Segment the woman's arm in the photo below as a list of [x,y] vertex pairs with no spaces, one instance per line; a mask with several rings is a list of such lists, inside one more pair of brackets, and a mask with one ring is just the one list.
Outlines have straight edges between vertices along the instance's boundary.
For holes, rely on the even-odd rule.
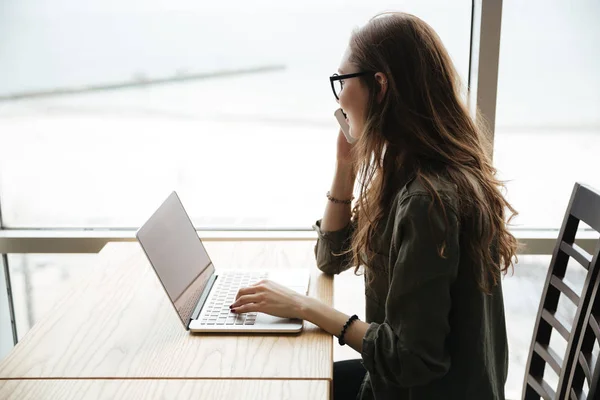
[[[277,283],[267,280],[239,290],[235,302],[231,305],[232,313],[260,312],[284,318],[296,318],[306,320],[318,326],[331,334],[339,337],[343,328],[350,316],[328,306],[317,299],[301,294]],[[369,325],[356,319],[348,328],[344,337],[345,342],[360,353],[362,349],[362,340]]]
[[[336,168],[330,191],[330,195],[335,198],[341,200],[348,200],[352,198],[355,179],[355,175],[352,164],[338,162]],[[351,204],[335,203],[331,201],[327,201],[325,211],[321,223],[321,229],[326,232],[331,232],[341,230],[349,224],[351,217]]]
[[[339,337],[344,325],[349,320],[350,316],[331,307],[314,298],[308,297],[304,300],[304,310],[302,314],[302,319],[306,320],[318,326],[322,329],[335,336]],[[370,325],[360,320],[355,320],[348,328],[344,336],[344,341],[355,350],[361,353],[362,349],[363,338]]]
[[[351,204],[336,203],[327,200],[323,218],[315,224],[314,228],[317,233],[318,237],[315,247],[315,256],[318,268],[322,271],[329,274],[337,274],[350,267],[351,256],[348,251],[353,230],[351,222]],[[330,190],[330,196],[340,200],[350,200],[352,196],[355,179],[354,166],[348,161],[344,162],[338,160],[333,181]]]

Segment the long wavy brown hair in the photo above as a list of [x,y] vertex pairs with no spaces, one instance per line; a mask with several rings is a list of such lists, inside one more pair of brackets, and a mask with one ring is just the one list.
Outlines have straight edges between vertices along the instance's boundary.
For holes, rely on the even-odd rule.
[[[381,88],[373,73],[360,78],[370,90],[364,131],[352,151],[359,178],[360,191],[353,210],[353,217],[357,226],[351,245],[352,265],[367,267],[373,253],[371,242],[379,224],[400,188],[398,183],[408,176],[420,180],[445,215],[444,203],[432,184],[432,179],[440,176],[457,187],[461,248],[461,257],[468,257],[472,264],[478,285],[486,294],[497,283],[501,272],[506,273],[516,258],[517,241],[507,228],[507,224],[517,213],[502,195],[504,184],[496,178],[496,171],[491,162],[491,148],[486,130],[475,123],[461,97],[460,79],[447,52],[440,39],[432,28],[418,17],[404,13],[385,13],[376,16],[361,28],[353,32],[350,41],[350,61],[362,71],[382,72],[387,78],[387,90],[379,102]],[[441,242],[438,247],[440,257],[444,257],[445,243]]]

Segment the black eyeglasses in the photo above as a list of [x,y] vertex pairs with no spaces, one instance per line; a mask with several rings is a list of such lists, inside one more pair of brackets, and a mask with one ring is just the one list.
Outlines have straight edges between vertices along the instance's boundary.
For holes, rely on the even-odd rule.
[[372,72],[365,71],[356,73],[339,75],[337,73],[332,75],[330,78],[331,87],[337,100],[339,100],[339,96],[344,86],[344,80],[369,74]]

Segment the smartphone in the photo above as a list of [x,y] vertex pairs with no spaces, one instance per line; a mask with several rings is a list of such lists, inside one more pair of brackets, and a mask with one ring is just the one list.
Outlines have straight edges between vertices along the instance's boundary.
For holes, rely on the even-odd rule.
[[334,115],[336,118],[346,139],[348,143],[352,144],[356,142],[357,139],[351,136],[349,132],[350,128],[347,122],[346,121],[346,117],[341,108],[340,108],[335,111]]

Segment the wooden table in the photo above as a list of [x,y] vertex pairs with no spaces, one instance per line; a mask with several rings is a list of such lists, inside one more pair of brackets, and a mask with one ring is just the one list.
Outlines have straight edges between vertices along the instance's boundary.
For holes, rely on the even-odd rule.
[[245,400],[252,399],[325,400],[329,398],[329,382],[321,380],[294,381],[288,380],[211,380],[197,379],[173,380],[169,379],[155,380],[142,379],[132,380],[121,380],[117,379],[103,380],[96,379],[82,380],[55,380],[42,379],[38,380],[0,380],[0,400],[37,400],[41,399],[66,400],[121,400],[170,400],[193,399],[228,400]]
[[[312,393],[308,398],[315,398],[323,383],[329,388],[332,377],[332,336],[306,321],[303,332],[295,335],[223,334],[190,334],[183,326],[154,272],[137,243],[111,243],[102,250],[89,280],[78,285],[43,319],[36,324],[0,364],[0,379],[14,379],[14,382],[3,382],[3,388],[24,388],[29,393],[45,393],[52,390],[68,392],[75,385],[91,392],[91,398],[104,398],[104,393],[126,393],[130,390],[138,390],[139,385],[153,385],[161,391],[213,392],[227,381],[256,393],[274,393],[273,398],[281,398],[280,394],[288,390],[292,393]],[[314,266],[314,255],[307,253],[298,264],[276,257],[245,257],[241,261],[226,244],[205,243],[217,268],[311,267],[310,295],[331,305],[333,300],[333,279],[319,272]],[[27,385],[22,379],[33,379]],[[166,382],[165,378],[178,380]]]

